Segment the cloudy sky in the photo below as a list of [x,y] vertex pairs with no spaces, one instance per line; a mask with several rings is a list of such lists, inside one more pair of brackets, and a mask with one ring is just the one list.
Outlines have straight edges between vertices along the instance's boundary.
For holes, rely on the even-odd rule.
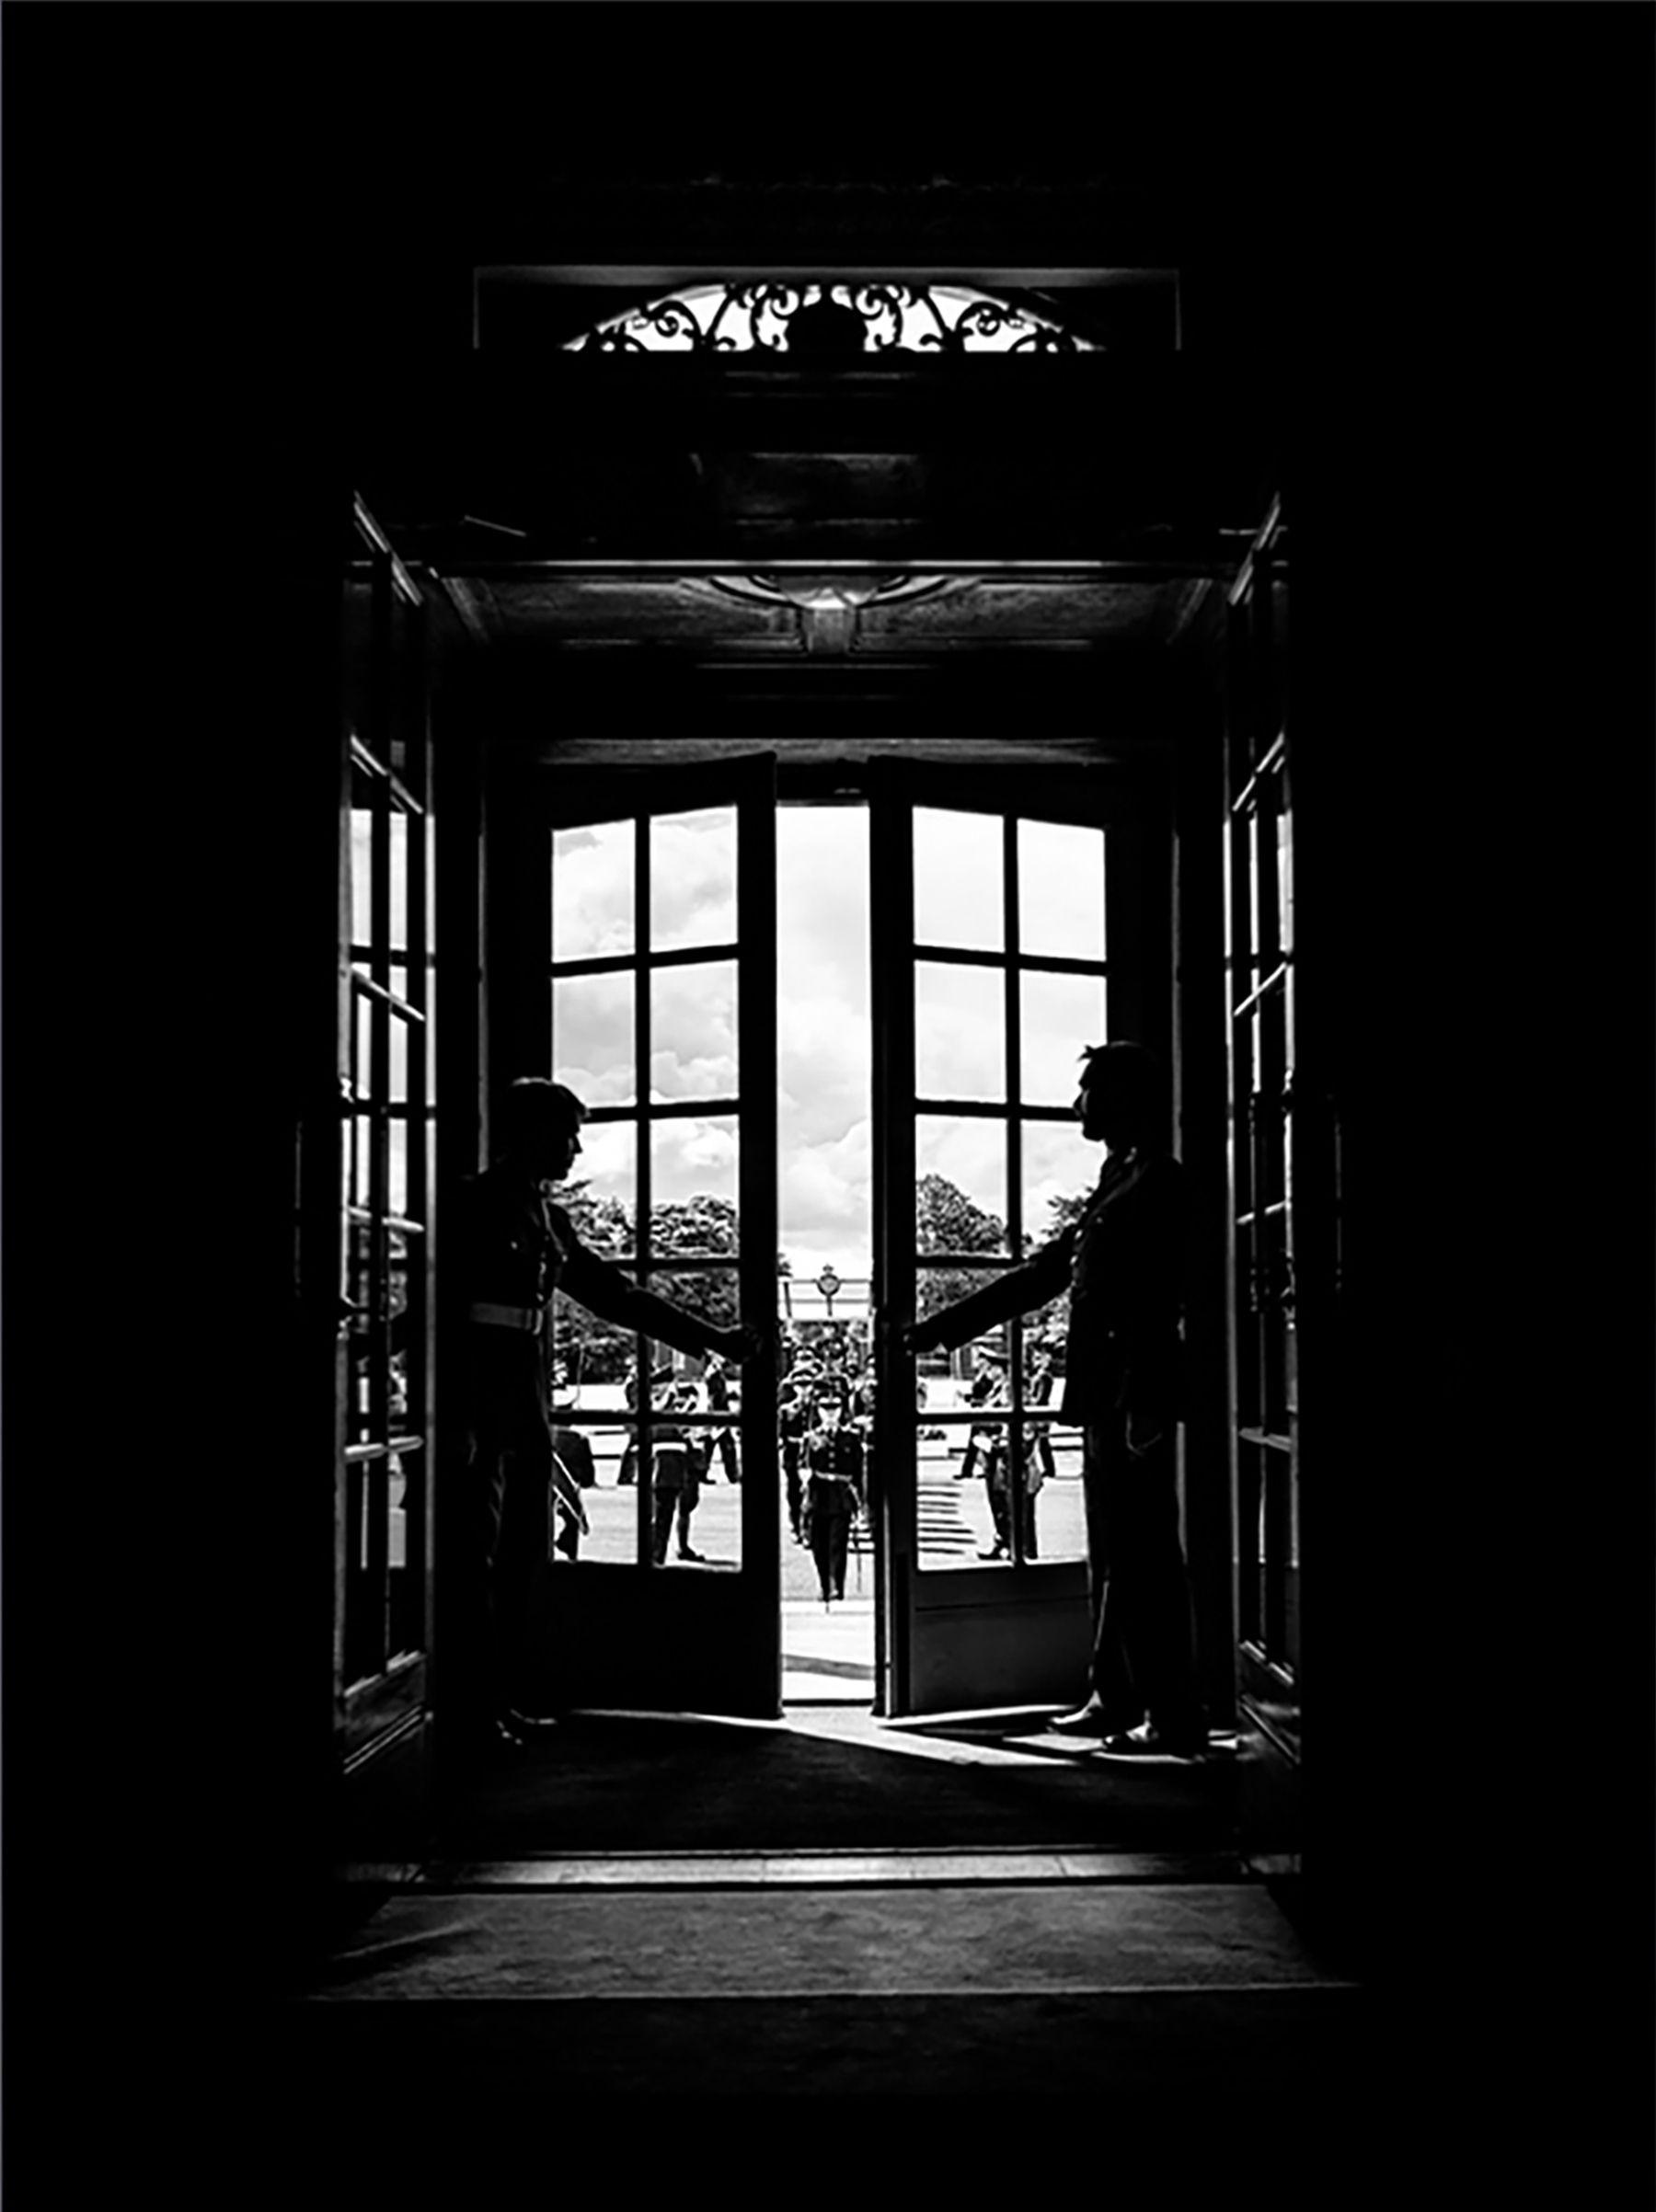
[[[812,1277],[828,1262],[845,1278],[867,1276],[870,1262],[870,1090],[868,812],[861,807],[784,807],[778,814],[778,893],[780,1242],[799,1277]],[[735,962],[708,959],[652,975],[650,1096],[659,1100],[727,1099],[740,1094]],[[916,978],[917,1087],[921,1095],[991,1101],[1006,1097],[1004,982],[995,969],[921,962]],[[1000,948],[1004,926],[1000,823],[992,818],[924,809],[916,818],[916,934],[919,942],[991,951]],[[724,810],[658,819],[651,825],[651,951],[728,945],[737,939],[732,816]],[[1019,824],[1020,948],[1094,960],[1103,957],[1102,839],[1098,832],[1028,822]],[[554,959],[569,959],[634,950],[633,832],[630,822],[559,833],[554,854]],[[569,978],[554,986],[555,1073],[594,1106],[637,1098],[632,978]],[[1107,1034],[1101,979],[1033,974],[1021,979],[1024,1101],[1065,1107],[1075,1094],[1077,1050]],[[943,1174],[1003,1220],[1007,1207],[1005,1124],[957,1116],[923,1117],[917,1131],[919,1170]],[[737,1136],[733,1116],[711,1115],[657,1125],[652,1169],[658,1198],[736,1193]],[[1025,1123],[1025,1226],[1043,1229],[1050,1198],[1091,1186],[1100,1161],[1072,1124]],[[581,1166],[596,1191],[631,1201],[636,1166],[630,1128],[588,1124]]]

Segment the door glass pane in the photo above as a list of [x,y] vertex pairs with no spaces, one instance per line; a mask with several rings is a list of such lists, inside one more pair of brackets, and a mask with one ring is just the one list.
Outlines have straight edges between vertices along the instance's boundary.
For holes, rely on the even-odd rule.
[[657,1102],[698,1097],[733,1099],[738,1093],[737,962],[717,961],[653,970],[650,980],[650,1096]]
[[555,979],[552,985],[552,1058],[557,1079],[574,1091],[587,1106],[630,1103],[635,1097],[634,981],[630,973]]
[[600,1318],[560,1291],[553,1299],[550,1358],[550,1395],[555,1416],[620,1415],[637,1400],[634,1383],[637,1339],[634,1330]]
[[[581,1530],[571,1512],[555,1508],[553,1563],[560,1565],[576,1559],[627,1564],[637,1564],[638,1519],[638,1457],[635,1427],[619,1412],[615,1418],[576,1422],[559,1419],[555,1407],[553,1429],[554,1446],[579,1491],[587,1526]],[[586,1482],[590,1453],[591,1482]],[[619,1385],[615,1395],[619,1406]]]
[[[741,1566],[741,1448],[734,1411],[740,1404],[740,1373],[716,1363],[673,1357],[673,1379],[658,1389],[667,1423],[656,1434],[664,1448],[676,1440],[683,1445],[683,1459],[675,1472],[683,1476],[676,1500],[665,1502],[658,1491],[651,1517],[651,1538],[658,1564],[735,1567]],[[731,1324],[739,1313],[735,1270],[656,1279],[655,1287],[676,1304],[691,1307],[720,1325]]]
[[353,1095],[358,1101],[367,1103],[373,1095],[374,1068],[373,1048],[373,1002],[365,992],[353,990],[353,1059],[351,1080]]
[[390,861],[389,865],[390,947],[405,951],[408,942],[408,817],[399,808],[392,807],[389,816]]
[[632,954],[635,947],[635,824],[629,820],[552,832],[552,958],[561,961]]
[[[739,1276],[735,1266],[678,1269],[670,1265],[651,1271],[649,1288],[666,1302],[718,1328],[735,1327],[741,1316]],[[719,1393],[718,1381],[707,1387],[710,1364],[707,1359],[685,1354],[662,1342],[646,1340],[652,1375],[660,1384],[670,1376],[674,1386],[696,1384],[704,1393],[697,1400],[697,1409],[725,1414],[741,1397],[740,1370],[720,1366],[726,1404],[715,1406],[712,1396]]]
[[737,936],[736,882],[736,816],[733,808],[721,808],[650,819],[650,949],[652,953],[735,943]]
[[354,1117],[353,1178],[351,1202],[361,1208],[368,1209],[372,1201],[373,1126],[367,1116]]
[[388,1564],[394,1573],[407,1565],[406,1516],[405,1507],[408,1491],[405,1463],[399,1455],[392,1454],[388,1461]]
[[[986,1414],[984,1419],[966,1424],[935,1422],[921,1429],[917,1444],[917,1559],[923,1571],[1013,1563],[1013,1515],[1022,1516],[1022,1556],[1029,1561],[1085,1558],[1086,1554],[1079,1432],[1036,1426],[1026,1431],[1023,1482],[1016,1486],[1011,1477],[1012,1431],[1007,1420]],[[969,1403],[962,1385],[960,1405]]]
[[[351,929],[352,952],[365,957],[371,940],[374,872],[373,814],[369,807],[358,806],[351,810]],[[361,784],[365,780],[359,774],[356,780]]]
[[[389,1066],[387,1096],[395,1104],[405,1104],[408,1098],[408,1032],[410,1025],[406,1015],[396,1009],[390,1009],[388,1019]],[[406,988],[406,971],[393,972],[392,989]]]
[[580,1135],[581,1149],[569,1180],[556,1192],[556,1202],[567,1211],[581,1240],[600,1255],[612,1259],[630,1255],[634,1247],[637,1196],[637,1128],[632,1121],[596,1123],[583,1123]]
[[[424,1240],[398,1228],[387,1231],[387,1314],[394,1324],[410,1310],[412,1287],[410,1277],[411,1258],[416,1266],[423,1256]],[[411,1425],[408,1386],[409,1347],[406,1341],[390,1353],[388,1395],[393,1429],[405,1432]],[[401,1334],[405,1338],[409,1324],[405,1321]]]
[[915,1121],[917,1250],[921,1253],[962,1252],[1005,1253],[1006,1249],[1006,1130],[1001,1119],[921,1116]]
[[393,1118],[388,1129],[388,1163],[387,1208],[391,1213],[407,1217],[409,1212],[408,1130],[406,1119]]
[[1104,1042],[1106,1036],[1106,985],[1103,978],[1025,972],[1020,978],[1021,1029],[1021,1099],[1025,1105],[1071,1106],[1078,1091],[1082,1049]]
[[1023,1223],[1029,1249],[1037,1249],[1071,1222],[1097,1186],[1105,1161],[1103,1147],[1082,1137],[1079,1125],[1025,1121],[1022,1128]]
[[625,1493],[615,1498],[607,1514],[599,1509],[599,1446],[607,1432],[558,1421],[555,1413],[552,1430],[553,1471],[550,1560],[556,1566],[595,1556],[626,1563],[637,1555],[629,1543],[633,1526],[629,1497]]
[[738,1248],[738,1123],[734,1116],[664,1119],[651,1124],[651,1250],[657,1256],[685,1253],[735,1254]]
[[1019,941],[1020,952],[1100,961],[1105,957],[1104,834],[1100,830],[1021,819],[1018,824]]
[[915,1086],[917,1096],[998,1103],[1006,1097],[1006,1003],[1004,975],[994,968],[920,961],[915,963]]
[[914,814],[914,933],[915,944],[997,951],[1005,947],[1003,827],[998,816],[916,808]]

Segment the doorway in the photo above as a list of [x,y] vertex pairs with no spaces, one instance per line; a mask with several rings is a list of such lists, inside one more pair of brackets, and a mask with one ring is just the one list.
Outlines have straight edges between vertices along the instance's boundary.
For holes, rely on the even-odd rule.
[[[591,1454],[584,1529],[563,1548],[547,1634],[552,1702],[773,1717],[788,1703],[863,1704],[884,1717],[1068,1701],[1084,1671],[1087,1618],[1078,1443],[1046,1408],[1062,1373],[1063,1305],[1014,1321],[917,1375],[900,1326],[1015,1266],[1081,1204],[1098,1171],[1072,1117],[1077,1055],[1110,1032],[1156,1038],[1170,1007],[1165,826],[1142,790],[1074,773],[953,768],[890,755],[845,762],[829,802],[791,793],[773,753],[682,769],[540,765],[527,785],[495,794],[490,1024],[496,1086],[525,1068],[548,1067],[590,1104],[575,1209],[584,1234],[633,1278],[715,1318],[776,1313],[776,1348],[715,1390],[702,1364],[562,1311],[550,1347],[559,1415]],[[861,1496],[825,1564],[792,1512],[807,1506],[808,1450],[791,1499],[786,1419],[818,1421],[825,1397],[860,1444]]]
[[783,1465],[780,1576],[782,1707],[873,1707],[877,1700],[876,1616],[878,1519],[871,1484],[873,1391],[877,1354],[873,1294],[872,1131],[868,814],[866,801],[844,797],[823,804],[781,803],[777,815],[778,1425]]

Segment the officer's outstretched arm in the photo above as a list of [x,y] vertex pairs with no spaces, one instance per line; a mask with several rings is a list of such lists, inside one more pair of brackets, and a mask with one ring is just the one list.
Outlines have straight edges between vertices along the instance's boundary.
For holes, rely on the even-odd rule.
[[739,1363],[755,1356],[764,1343],[759,1331],[745,1325],[726,1329],[707,1322],[654,1293],[634,1285],[616,1266],[579,1245],[569,1253],[558,1286],[601,1319],[640,1331],[681,1351],[698,1357],[713,1350]]

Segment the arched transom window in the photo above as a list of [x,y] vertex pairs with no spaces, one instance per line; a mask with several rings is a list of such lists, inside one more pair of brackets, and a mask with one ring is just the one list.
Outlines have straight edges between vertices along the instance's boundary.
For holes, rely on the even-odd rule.
[[878,281],[831,283],[779,281],[691,286],[612,317],[565,345],[569,351],[716,353],[784,353],[835,360],[898,351],[939,355],[965,353],[1078,353],[1098,350],[1024,297],[991,294],[960,285],[929,285]]

